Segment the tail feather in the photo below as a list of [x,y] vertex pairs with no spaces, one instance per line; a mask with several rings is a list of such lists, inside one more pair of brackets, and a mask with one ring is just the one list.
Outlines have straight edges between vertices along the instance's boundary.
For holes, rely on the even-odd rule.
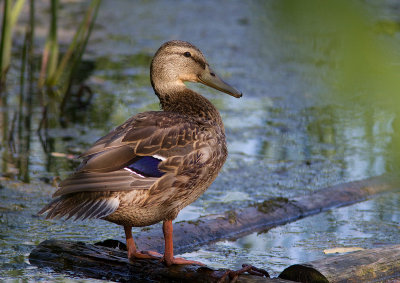
[[54,199],[53,201],[49,203],[40,210],[37,214],[40,215],[44,214],[51,210],[52,207],[54,207],[55,203]]
[[66,220],[70,219],[71,217],[75,216],[75,220],[79,219],[78,218],[78,214],[77,216],[78,211],[84,210],[85,208],[91,201],[92,200],[88,199],[80,204],[75,206],[76,207],[71,210],[69,210],[66,216]]
[[101,200],[98,202],[96,202],[92,204],[90,208],[86,210],[85,214],[83,216],[83,220],[87,219],[88,218],[96,218],[96,214],[97,216],[98,212],[100,212],[105,209],[104,204],[105,200]]
[[114,212],[119,206],[119,202],[118,198],[104,198],[88,199],[90,198],[82,199],[83,198],[77,199],[75,194],[61,196],[55,199],[44,207],[38,212],[39,215],[47,213],[46,219],[61,218],[65,216],[67,220],[74,216],[75,218],[74,220],[82,219],[82,220],[94,218],[102,218],[107,216]]

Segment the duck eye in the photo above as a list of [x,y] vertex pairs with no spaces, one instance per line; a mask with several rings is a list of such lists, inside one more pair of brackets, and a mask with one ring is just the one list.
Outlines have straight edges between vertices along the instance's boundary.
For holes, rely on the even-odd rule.
[[183,56],[184,55],[186,57],[191,57],[191,53],[189,52],[184,52]]

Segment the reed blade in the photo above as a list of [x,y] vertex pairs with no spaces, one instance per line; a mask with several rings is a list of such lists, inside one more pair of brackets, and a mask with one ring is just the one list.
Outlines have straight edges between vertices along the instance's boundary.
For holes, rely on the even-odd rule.
[[13,29],[21,12],[23,6],[26,0],[17,0],[12,7],[12,0],[4,0],[3,7],[3,14],[2,29],[0,47],[0,78],[2,85],[5,81],[5,77],[10,65],[11,59],[12,33]]

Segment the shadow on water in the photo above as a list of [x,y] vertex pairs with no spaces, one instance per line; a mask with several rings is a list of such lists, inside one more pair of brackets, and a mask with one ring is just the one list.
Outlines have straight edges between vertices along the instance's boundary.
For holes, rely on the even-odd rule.
[[[277,197],[291,198],[326,186],[385,173],[391,161],[391,147],[395,147],[396,114],[393,109],[364,104],[352,103],[351,108],[325,94],[331,91],[325,78],[336,65],[330,60],[339,44],[330,37],[330,31],[321,31],[317,34],[290,33],[282,21],[278,1],[239,1],[217,6],[211,1],[182,1],[177,6],[175,1],[144,1],[134,5],[129,1],[104,1],[99,12],[99,20],[93,31],[92,40],[71,90],[72,95],[61,112],[60,100],[37,90],[36,83],[40,68],[40,55],[33,53],[28,40],[14,47],[13,58],[20,63],[11,66],[8,76],[8,87],[2,94],[0,102],[1,135],[0,242],[0,279],[29,278],[56,280],[65,277],[48,271],[34,270],[25,257],[35,245],[48,238],[94,241],[120,237],[123,231],[115,225],[99,221],[74,222],[68,221],[49,221],[35,216],[38,209],[48,202],[55,189],[53,182],[68,175],[77,165],[76,157],[100,137],[135,113],[160,109],[149,82],[149,65],[154,52],[162,42],[177,38],[193,42],[203,51],[211,65],[244,94],[243,99],[235,100],[207,88],[190,84],[191,88],[205,94],[220,110],[225,126],[230,154],[222,172],[207,192],[197,201],[182,211],[177,220],[194,219],[200,216],[245,207],[251,202]],[[197,252],[184,256],[214,265],[235,268],[245,261],[276,272],[292,264],[325,256],[322,250],[337,246],[355,245],[367,248],[377,244],[398,243],[399,196],[392,194],[352,206],[327,212],[258,234],[253,234],[232,242],[223,242],[203,247]],[[71,26],[82,13],[82,2],[61,6],[62,18]],[[38,14],[48,15],[48,7],[38,0]],[[312,47],[313,53],[300,48],[304,42]],[[61,53],[65,54],[68,44],[60,44]],[[37,31],[45,23],[39,17]],[[15,180],[31,183],[27,186]],[[74,34],[66,29],[64,34]],[[43,124],[43,114],[47,122]]]

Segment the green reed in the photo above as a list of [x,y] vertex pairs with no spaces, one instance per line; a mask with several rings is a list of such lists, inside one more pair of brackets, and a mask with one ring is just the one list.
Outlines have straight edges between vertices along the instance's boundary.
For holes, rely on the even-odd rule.
[[66,90],[69,88],[69,84],[74,75],[74,71],[78,66],[81,61],[97,15],[101,0],[93,0],[90,5],[81,24],[78,28],[66,52],[60,60],[58,60],[57,26],[58,0],[52,0],[51,17],[51,22],[49,34],[43,54],[41,77],[42,83],[38,86],[43,86],[44,85],[56,91],[57,96],[64,95]]
[[[11,55],[12,50],[16,51],[12,43],[13,30],[25,1],[21,0],[3,0],[3,12],[0,43],[0,59],[1,81],[5,83],[7,71],[11,65],[20,60],[18,84],[19,91],[15,93],[15,103],[5,88],[0,98],[2,122],[0,126],[0,147],[5,148],[0,157],[4,161],[0,164],[3,173],[13,175],[12,169],[18,168],[18,179],[28,183],[30,178],[29,169],[29,154],[32,131],[32,112],[38,101],[42,108],[42,117],[36,132],[45,152],[49,154],[54,150],[51,140],[47,133],[48,128],[60,126],[65,105],[70,101],[72,85],[78,83],[78,78],[77,70],[81,62],[98,13],[101,0],[92,0],[86,10],[82,20],[69,44],[65,53],[60,55],[60,46],[57,34],[59,28],[60,12],[60,0],[49,1],[50,7],[50,19],[47,37],[41,53],[41,60],[37,60],[39,56],[35,55],[34,49],[38,50],[41,46],[34,46],[35,36],[35,0],[31,0],[27,3],[28,21],[25,29],[22,48]],[[16,108],[11,107],[16,103]],[[9,168],[9,164],[15,165]]]
[[49,28],[49,33],[45,45],[43,52],[41,68],[38,85],[40,89],[44,84],[48,85],[52,78],[57,67],[58,61],[59,48],[57,34],[57,24],[58,14],[59,0],[52,0],[51,5],[50,12],[51,20]]
[[12,32],[15,25],[17,21],[19,15],[26,0],[16,0],[13,6],[12,5],[13,1],[9,0],[4,0],[3,7],[3,13],[2,30],[0,44],[0,78],[2,85],[5,81],[5,77],[10,65],[11,59],[12,36]]

